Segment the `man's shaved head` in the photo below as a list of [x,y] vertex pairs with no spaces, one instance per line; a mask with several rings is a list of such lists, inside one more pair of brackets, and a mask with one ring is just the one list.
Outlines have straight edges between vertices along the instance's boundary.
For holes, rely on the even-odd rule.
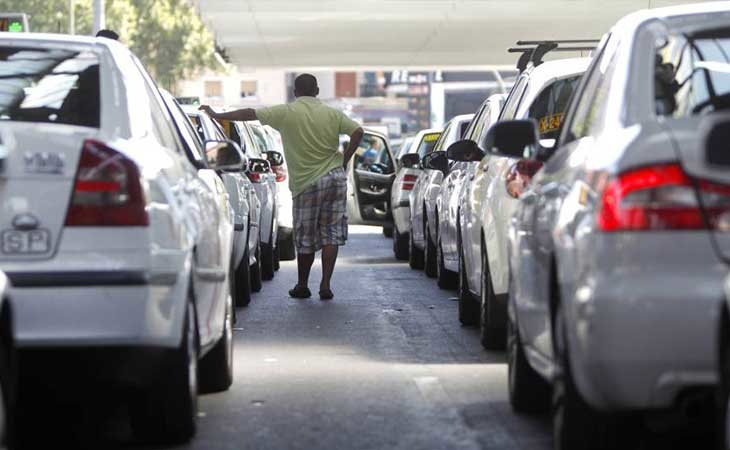
[[295,95],[296,97],[305,96],[315,97],[319,94],[319,90],[316,79],[313,75],[304,73],[298,76],[295,80],[294,85]]

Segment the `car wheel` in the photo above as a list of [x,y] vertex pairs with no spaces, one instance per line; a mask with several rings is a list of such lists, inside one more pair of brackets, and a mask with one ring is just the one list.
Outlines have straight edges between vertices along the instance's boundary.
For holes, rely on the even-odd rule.
[[388,238],[392,238],[393,236],[393,227],[389,226],[384,226],[383,229],[383,235]]
[[424,255],[423,251],[417,248],[413,240],[413,235],[412,230],[409,234],[409,265],[411,269],[418,270],[423,270],[424,266]]
[[209,393],[225,391],[230,387],[233,381],[233,312],[232,301],[228,299],[226,307],[223,334],[214,347],[201,360],[199,366],[199,384],[201,393]]
[[260,243],[261,247],[260,251],[261,257],[261,276],[262,280],[268,281],[273,279],[275,270],[274,267],[274,261],[273,228],[273,220],[269,235],[269,243]]
[[286,237],[279,238],[277,247],[279,252],[279,259],[282,261],[290,261],[296,259],[296,253],[295,249],[293,231],[292,233],[287,233]]
[[394,255],[397,260],[409,260],[409,244],[410,244],[408,235],[400,234],[397,228],[394,228],[393,247]]
[[187,442],[194,436],[196,429],[198,382],[197,384],[198,360],[197,322],[196,320],[191,287],[188,300],[180,345],[171,355],[167,369],[162,371],[163,377],[158,380],[139,397],[132,408],[132,425],[134,433],[138,438],[155,443],[175,444]]
[[12,315],[6,301],[6,306],[3,310],[0,319],[0,367],[0,401],[2,401],[2,409],[3,415],[0,427],[3,431],[2,440],[0,443],[5,448],[16,448],[16,417],[17,383],[18,379],[17,372],[17,355],[13,339]]
[[479,304],[469,289],[465,266],[460,229],[457,232],[457,239],[459,251],[459,291],[458,312],[459,320],[463,325],[468,326],[478,325],[479,321]]
[[720,372],[720,377],[717,395],[718,427],[718,440],[722,444],[717,446],[725,450],[730,450],[730,346],[730,323],[727,310],[722,311],[719,331],[720,339],[719,358],[718,365]]
[[278,243],[274,249],[274,270],[279,272],[280,268],[280,247]]
[[506,331],[504,322],[504,318],[498,316],[496,301],[497,301],[493,288],[486,250],[482,244],[481,257],[481,290],[480,309],[481,315],[480,338],[482,346],[486,349],[491,350],[501,350],[505,348],[506,342]]
[[249,258],[248,239],[246,242],[246,249],[241,261],[235,270],[234,275],[233,291],[235,306],[238,307],[244,307],[249,305],[251,300],[251,271],[249,265]]
[[256,252],[255,263],[250,266],[250,280],[251,292],[260,292],[262,288],[262,278],[261,255],[261,244],[257,245]]
[[529,364],[524,352],[517,327],[512,321],[508,319],[507,332],[508,382],[510,404],[516,413],[540,413],[548,411],[550,407],[550,386]]
[[458,286],[458,282],[457,273],[451,271],[445,268],[441,241],[439,240],[436,248],[437,250],[437,283],[439,288],[444,290],[453,289]]
[[554,445],[555,450],[609,449],[628,448],[617,441],[620,437],[622,441],[630,439],[630,434],[618,428],[618,419],[609,415],[599,413],[589,406],[583,399],[575,384],[569,362],[564,316],[559,302],[553,325],[553,340],[556,368],[556,372],[553,380],[552,397],[552,414]]
[[425,247],[424,256],[424,268],[426,275],[430,278],[435,278],[437,275],[437,268],[436,247],[433,243],[427,222],[424,222],[424,236],[425,242],[424,249]]

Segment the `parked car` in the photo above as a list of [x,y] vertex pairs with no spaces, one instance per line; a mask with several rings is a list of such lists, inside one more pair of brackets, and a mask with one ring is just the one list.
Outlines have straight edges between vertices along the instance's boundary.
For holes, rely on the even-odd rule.
[[[465,199],[473,186],[473,180],[478,162],[464,161],[456,161],[452,159],[451,166],[442,186],[437,202],[439,230],[436,246],[437,255],[437,265],[436,269],[438,284],[441,288],[449,289],[458,285],[461,248],[459,242],[461,207],[466,206]],[[486,134],[490,126],[497,121],[507,94],[493,94],[485,100],[470,123],[462,138],[466,140],[481,141]]]
[[[495,124],[488,139],[496,153],[546,161],[520,199],[509,233],[510,266],[508,349],[510,402],[519,412],[549,405],[551,384],[553,421],[556,449],[629,448],[627,444],[613,442],[627,435],[623,413],[670,409],[695,401],[703,390],[713,390],[717,381],[718,335],[714,332],[727,269],[715,249],[726,250],[725,220],[729,202],[727,175],[704,157],[702,123],[727,108],[728,88],[727,59],[730,43],[726,32],[730,11],[726,2],[639,11],[620,20],[603,40],[570,106],[555,150],[541,149],[537,125],[529,120]],[[726,138],[722,142],[722,158],[727,161]]]
[[[465,307],[460,308],[462,324],[480,324],[482,345],[489,349],[504,349],[506,338],[507,306],[509,273],[507,231],[520,194],[531,177],[542,165],[536,161],[524,161],[490,154],[488,148],[491,142],[483,141],[463,141],[451,149],[457,159],[487,154],[476,167],[470,188],[463,199],[459,220],[464,273],[460,297]],[[524,119],[536,121],[539,125],[539,137],[547,148],[554,145],[569,101],[590,61],[589,57],[536,63],[520,75],[514,89],[505,103],[500,120]]]
[[14,418],[17,395],[17,358],[13,336],[13,317],[9,295],[10,286],[5,274],[0,271],[0,445],[4,448],[13,448]]
[[[392,184],[390,202],[393,220],[393,246],[395,257],[400,260],[409,259],[410,233],[410,193],[414,186],[420,172],[420,159],[432,150],[438,140],[441,130],[427,129],[419,132],[411,141],[411,145],[403,150],[402,156],[398,160],[396,177]],[[411,267],[418,270],[423,268],[423,255],[421,251],[414,256]]]
[[348,223],[382,226],[386,227],[392,225],[391,207],[390,208],[391,191],[395,177],[395,163],[386,135],[365,126],[363,138],[359,147],[349,162],[347,168],[347,181],[348,185],[347,206]]
[[[20,350],[37,350],[28,354],[28,361],[52,355],[65,363],[53,365],[54,377],[39,373],[46,384],[74,372],[85,372],[97,382],[132,391],[132,427],[139,437],[171,442],[187,441],[195,434],[198,391],[226,389],[232,379],[232,305],[228,278],[234,224],[218,211],[218,200],[187,157],[158,89],[137,58],[117,41],[77,36],[0,33],[0,63],[3,67],[0,134],[6,156],[3,166],[3,186],[0,195],[5,212],[0,216],[0,266],[12,283],[14,341]],[[209,168],[239,168],[242,162],[234,147],[223,142],[207,153]]]
[[[413,231],[412,239],[415,247],[424,251],[424,267],[427,277],[437,277],[437,246],[439,227],[437,201],[442,189],[442,183],[447,176],[451,167],[444,152],[452,143],[461,140],[475,114],[458,115],[448,121],[445,127],[433,149],[422,158],[421,163],[422,170],[418,177],[414,186],[409,195],[410,219],[411,223],[410,227]],[[449,283],[448,277],[442,277],[442,286],[446,287]],[[453,188],[453,177],[445,182]],[[434,160],[430,155],[437,156]]]
[[[242,241],[240,236],[234,241],[240,244],[235,249],[236,257],[243,261],[242,242],[248,242],[249,262],[249,280],[250,292],[259,292],[262,288],[262,257],[260,235],[263,211],[263,206],[256,191],[254,181],[257,176],[251,176],[252,171],[260,167],[260,160],[251,155],[247,155],[249,166],[243,170],[220,172],[236,216],[243,220],[247,212],[243,208],[243,200],[247,197],[249,207],[248,228],[248,238]],[[220,125],[207,115],[194,106],[181,105],[183,110],[192,123],[201,141],[216,140],[225,140],[229,138]],[[238,285],[244,285],[246,278],[243,267],[239,265],[240,270],[237,274]],[[237,306],[247,306],[251,298],[246,299],[245,295],[237,296]],[[230,139],[239,144],[242,150],[246,150],[245,141],[238,141],[235,136]]]
[[289,187],[288,172],[283,145],[280,133],[272,127],[265,125],[264,129],[270,137],[271,144],[271,149],[281,154],[283,163],[280,165],[271,165],[276,177],[277,225],[278,223],[277,244],[278,256],[280,260],[292,260],[296,259],[295,247],[293,231],[293,201],[292,194]]

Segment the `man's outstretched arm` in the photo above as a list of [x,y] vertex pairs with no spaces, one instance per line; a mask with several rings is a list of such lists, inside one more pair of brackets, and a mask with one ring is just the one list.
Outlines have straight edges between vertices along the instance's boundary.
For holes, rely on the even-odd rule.
[[250,108],[246,108],[222,113],[218,113],[213,110],[210,106],[206,105],[202,105],[199,109],[207,113],[211,118],[218,119],[236,121],[252,121],[257,120],[256,110]]
[[347,164],[357,149],[363,137],[364,131],[360,126],[351,134],[349,143],[348,147],[344,152],[344,157],[343,168],[347,169]]

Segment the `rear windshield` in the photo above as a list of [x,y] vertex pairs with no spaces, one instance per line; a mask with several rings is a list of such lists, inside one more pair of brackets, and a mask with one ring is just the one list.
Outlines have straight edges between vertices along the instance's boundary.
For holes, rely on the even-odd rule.
[[679,117],[730,109],[730,29],[706,31],[692,36],[686,35],[671,36],[664,47],[658,50],[655,56],[655,106],[657,114]]
[[576,88],[580,78],[580,75],[556,81],[542,91],[530,107],[528,117],[537,120],[541,139],[557,139],[560,133],[564,118],[564,115],[569,105],[573,93]]
[[418,148],[417,153],[422,157],[432,152],[439,138],[441,133],[437,132],[435,133],[428,133],[424,134],[423,138],[420,143]]
[[9,47],[0,47],[0,120],[31,122],[70,124],[98,128],[100,124],[100,101],[99,62],[95,53],[56,49],[40,49]]

